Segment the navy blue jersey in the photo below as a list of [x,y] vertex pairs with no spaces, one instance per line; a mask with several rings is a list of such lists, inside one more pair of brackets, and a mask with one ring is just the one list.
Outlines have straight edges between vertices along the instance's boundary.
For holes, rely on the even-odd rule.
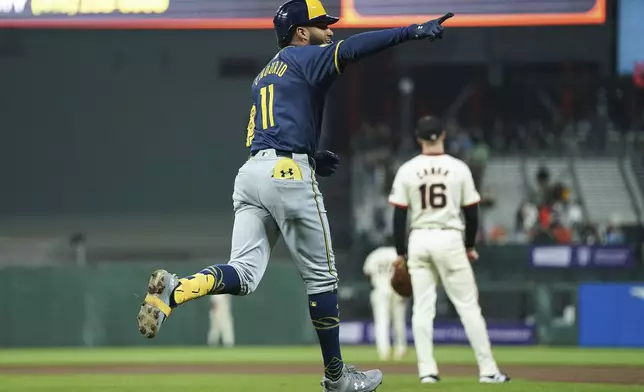
[[352,36],[346,40],[323,45],[289,46],[277,53],[253,81],[252,88],[253,103],[247,130],[246,146],[251,148],[251,152],[270,148],[313,156],[318,146],[326,95],[334,80],[348,63],[408,39],[407,29],[399,28],[359,34]]
[[247,145],[254,151],[269,148],[313,155],[320,137],[322,119],[326,94],[334,79],[341,71],[336,61],[336,50],[338,43],[327,45],[290,46],[281,50],[256,77],[252,84],[253,108],[249,125]]

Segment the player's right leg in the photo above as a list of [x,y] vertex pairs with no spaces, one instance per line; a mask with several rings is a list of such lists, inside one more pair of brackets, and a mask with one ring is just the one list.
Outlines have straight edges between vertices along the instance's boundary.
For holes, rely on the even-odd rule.
[[306,287],[309,303],[309,313],[319,341],[324,365],[323,392],[373,392],[382,382],[382,374],[381,370],[358,371],[352,366],[344,364],[339,339],[339,330],[340,322],[337,290],[338,280],[328,221],[322,195],[318,187],[314,172],[305,155],[297,154],[292,158],[277,157],[274,151],[268,150],[257,154],[269,169],[271,177],[267,186],[261,194],[262,204],[268,208],[279,225],[283,238],[291,253]]
[[439,381],[439,373],[433,350],[433,326],[436,309],[438,275],[430,259],[430,254],[425,246],[428,240],[421,232],[414,231],[410,234],[408,253],[408,270],[411,278],[413,295],[412,326],[417,357],[418,374],[422,383],[434,383]]
[[394,339],[394,359],[399,360],[403,358],[406,353],[407,347],[407,338],[406,315],[407,300],[397,294],[393,293],[391,301],[392,313],[392,327]]
[[220,321],[217,316],[217,311],[215,307],[216,305],[212,300],[215,297],[211,297],[211,302],[211,306],[209,312],[209,331],[207,339],[207,343],[211,346],[215,346],[219,344],[220,334],[221,330],[220,325]]
[[220,331],[221,343],[224,347],[229,348],[234,346],[234,322],[232,312],[232,307],[231,305],[232,299],[230,295],[218,295],[210,297],[216,299],[220,307],[218,317]]
[[222,345],[227,348],[232,348],[235,344],[234,325],[234,321],[231,313],[222,321],[221,330],[221,337]]
[[390,297],[389,293],[376,290],[371,290],[370,299],[374,322],[374,331],[376,347],[381,360],[388,360],[391,354],[390,331],[390,326],[391,322],[390,317]]
[[253,172],[244,165],[235,181],[235,190],[233,196],[235,215],[232,237],[231,257],[229,263],[210,266],[192,275],[180,279],[164,270],[154,271],[148,285],[148,294],[143,302],[138,316],[139,330],[141,334],[149,338],[155,337],[165,319],[169,317],[174,308],[194,299],[212,294],[246,295],[252,293],[259,283],[266,269],[272,247],[279,237],[279,230],[271,214],[256,201],[254,196],[257,192]]
[[433,256],[447,295],[457,311],[463,325],[479,366],[480,382],[485,383],[502,383],[511,380],[505,374],[501,373],[493,356],[485,320],[484,320],[478,300],[478,290],[474,274],[470,263],[467,257],[460,232],[456,231],[442,231],[440,241],[443,246],[434,250]]

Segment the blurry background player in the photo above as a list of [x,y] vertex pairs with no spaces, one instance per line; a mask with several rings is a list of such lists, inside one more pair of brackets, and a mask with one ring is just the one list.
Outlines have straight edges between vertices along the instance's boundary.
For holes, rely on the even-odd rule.
[[234,327],[234,322],[232,313],[231,296],[229,295],[212,295],[210,298],[210,302],[209,321],[210,319],[208,338],[208,345],[215,346],[220,344],[224,347],[228,348],[233,347],[235,342]]
[[[416,136],[423,152],[405,163],[397,171],[388,201],[395,206],[394,219],[394,236],[397,253],[402,262],[406,261],[412,284],[414,301],[412,320],[413,335],[417,353],[419,377],[422,383],[435,383],[439,381],[437,364],[433,354],[433,324],[436,311],[437,285],[442,282],[447,295],[456,308],[478,363],[481,383],[504,383],[510,380],[505,374],[500,372],[492,353],[486,325],[478,301],[478,290],[472,268],[470,264],[479,258],[474,246],[478,227],[478,204],[481,198],[475,187],[471,171],[464,162],[445,154],[444,149],[445,132],[438,117],[428,116],[420,119],[416,129]],[[408,250],[406,240],[407,212],[411,218]],[[461,211],[465,218],[465,226],[461,220]]]
[[394,246],[381,246],[372,251],[366,258],[363,269],[364,274],[370,278],[372,289],[370,298],[374,322],[375,341],[379,356],[381,360],[388,360],[391,355],[391,333],[393,330],[394,354],[394,359],[399,360],[405,355],[407,346],[406,321],[406,309],[408,301],[393,290],[390,281],[393,274],[394,264],[398,256]]

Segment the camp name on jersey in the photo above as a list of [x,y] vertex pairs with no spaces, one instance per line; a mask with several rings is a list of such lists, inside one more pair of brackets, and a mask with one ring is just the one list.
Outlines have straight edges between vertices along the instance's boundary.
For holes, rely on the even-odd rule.
[[418,178],[422,180],[430,176],[441,176],[445,177],[449,174],[449,170],[439,166],[433,166],[431,167],[423,168],[417,171],[416,174]]

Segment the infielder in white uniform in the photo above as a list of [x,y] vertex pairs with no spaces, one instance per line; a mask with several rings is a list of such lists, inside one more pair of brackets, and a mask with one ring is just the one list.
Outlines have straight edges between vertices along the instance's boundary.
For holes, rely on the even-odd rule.
[[233,347],[235,342],[234,327],[234,323],[231,304],[231,295],[214,295],[210,296],[210,303],[211,305],[209,313],[210,325],[208,336],[208,344],[211,346],[219,345],[220,343],[227,348]]
[[[422,383],[434,383],[439,381],[439,373],[433,353],[433,322],[435,317],[437,286],[441,281],[449,298],[456,308],[478,363],[481,383],[504,383],[510,380],[508,376],[500,372],[493,356],[485,322],[478,301],[478,290],[470,262],[477,261],[478,255],[474,247],[478,226],[478,205],[480,198],[474,184],[471,172],[465,163],[444,153],[445,132],[438,117],[428,116],[420,119],[416,129],[416,136],[422,148],[422,154],[415,157],[405,163],[398,169],[388,201],[395,206],[394,219],[394,235],[398,257],[406,260],[411,279],[414,299],[412,325],[417,354],[419,375]],[[410,216],[410,230],[408,244],[406,238],[408,212]],[[459,215],[462,211],[465,219],[464,225]]]
[[407,350],[406,315],[407,300],[399,295],[393,290],[390,282],[394,271],[394,264],[397,259],[396,247],[391,246],[381,246],[372,251],[367,257],[363,267],[363,272],[370,280],[372,288],[370,299],[374,321],[375,339],[377,350],[381,360],[388,360],[391,356],[391,330],[393,329],[394,352],[393,359],[398,360],[403,358]]

